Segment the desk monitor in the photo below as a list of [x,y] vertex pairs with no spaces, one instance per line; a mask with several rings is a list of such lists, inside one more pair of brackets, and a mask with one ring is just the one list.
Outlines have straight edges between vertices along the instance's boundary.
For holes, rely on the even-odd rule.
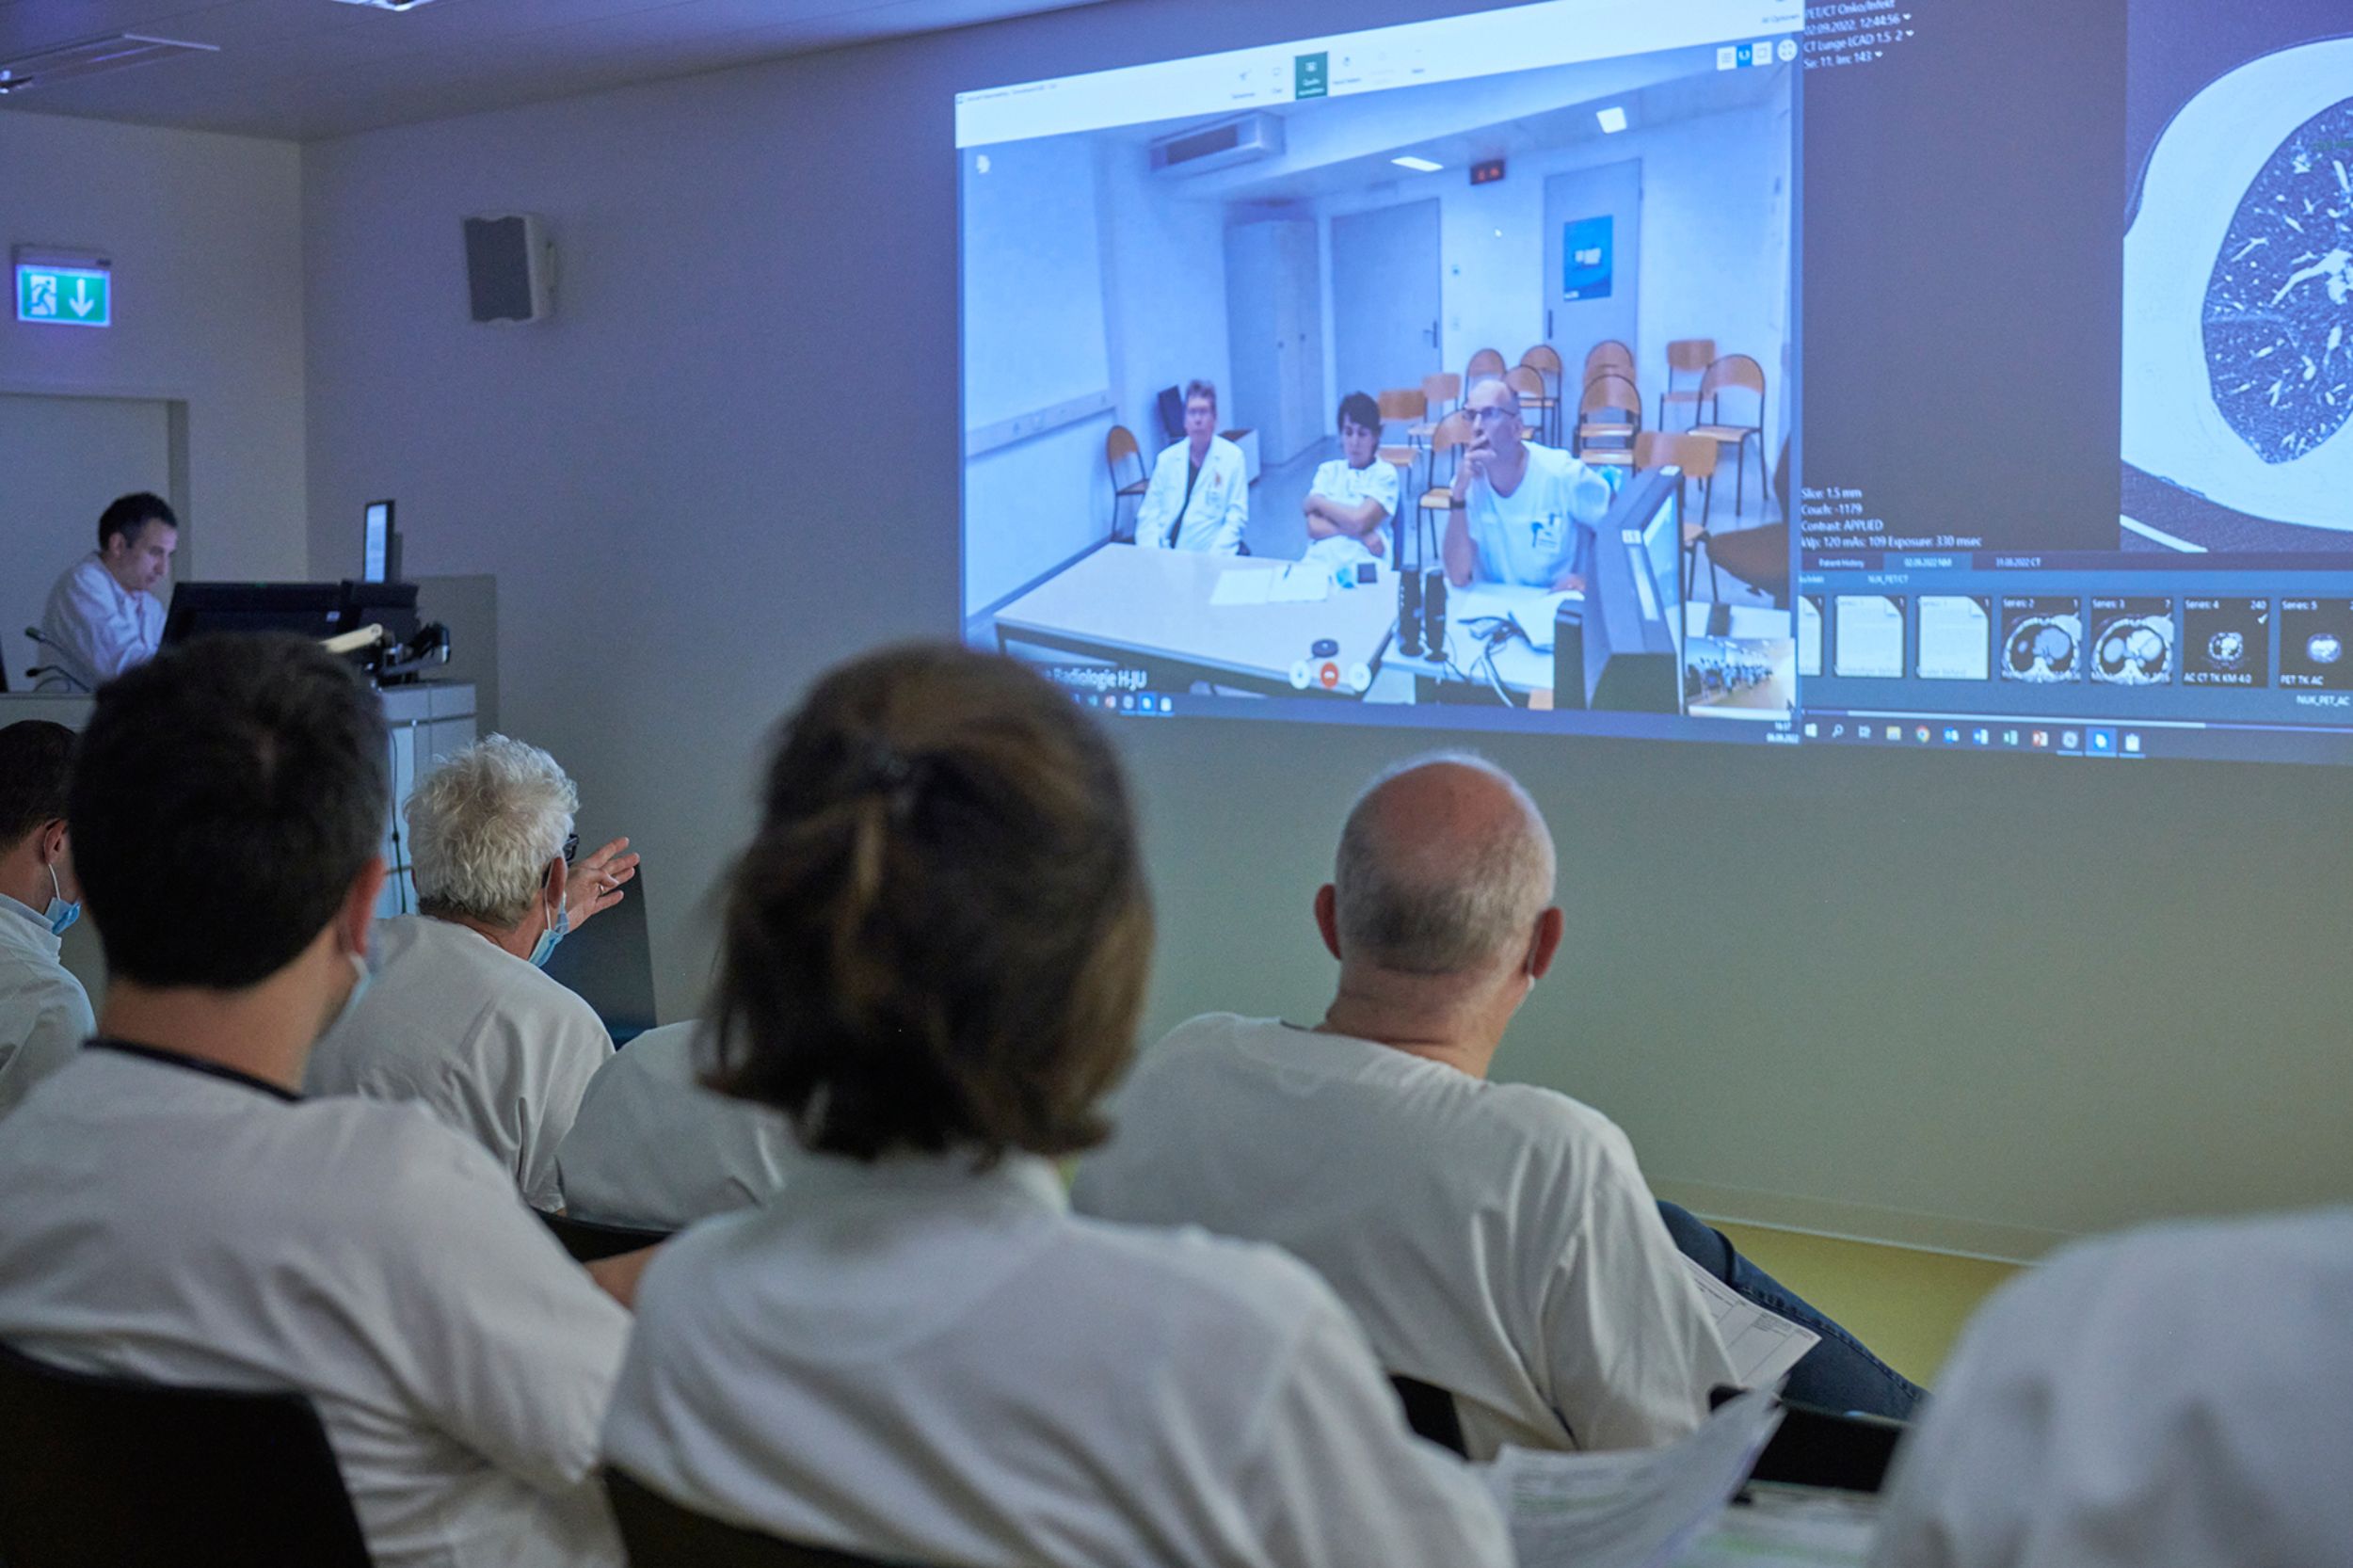
[[643,867],[626,888],[623,902],[600,913],[565,938],[550,957],[544,972],[584,998],[598,1014],[618,1047],[656,1025],[652,973],[646,911],[646,875]]
[[371,584],[344,581],[326,583],[181,583],[175,586],[162,634],[162,645],[170,647],[208,633],[285,632],[323,639],[370,624],[382,624],[394,643],[414,634],[417,628],[417,586],[412,584]]

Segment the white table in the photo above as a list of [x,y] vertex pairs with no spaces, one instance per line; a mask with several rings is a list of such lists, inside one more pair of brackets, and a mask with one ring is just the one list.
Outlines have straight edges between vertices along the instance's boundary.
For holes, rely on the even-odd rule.
[[[1512,637],[1496,649],[1494,664],[1497,676],[1507,688],[1523,694],[1553,692],[1554,684],[1553,628],[1558,609],[1564,602],[1582,603],[1583,595],[1514,584],[1475,583],[1464,588],[1449,588],[1447,606],[1447,661],[1475,681],[1484,679],[1479,668],[1487,645],[1464,628],[1465,622],[1489,616],[1512,616],[1528,631],[1529,642]],[[1410,658],[1392,651],[1386,664],[1434,679],[1445,674],[1444,662],[1425,654]]]

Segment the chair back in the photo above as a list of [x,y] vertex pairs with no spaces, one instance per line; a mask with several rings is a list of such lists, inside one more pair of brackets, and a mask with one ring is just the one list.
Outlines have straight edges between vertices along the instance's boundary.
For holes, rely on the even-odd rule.
[[1581,396],[1579,407],[1580,415],[1608,410],[1623,411],[1630,414],[1639,413],[1641,408],[1641,398],[1631,379],[1621,375],[1603,373],[1588,383]]
[[703,1515],[668,1500],[617,1469],[607,1467],[602,1476],[631,1568],[919,1568],[916,1564],[893,1563],[832,1549],[804,1545]]
[[1704,402],[1717,398],[1722,392],[1737,390],[1753,392],[1762,398],[1766,391],[1766,380],[1761,366],[1753,358],[1746,355],[1730,355],[1711,361],[1703,375],[1699,389],[1699,397]]
[[1389,1380],[1404,1409],[1408,1426],[1418,1435],[1467,1459],[1467,1450],[1458,1410],[1451,1395],[1438,1386],[1406,1376],[1391,1373]]
[[1139,478],[1148,478],[1138,441],[1132,431],[1123,425],[1114,424],[1107,434],[1105,442],[1106,459],[1115,487],[1124,482],[1121,466],[1124,462],[1133,461]]
[[1683,434],[1645,431],[1636,436],[1634,446],[1635,467],[1645,471],[1672,466],[1680,469],[1688,478],[1705,480],[1714,477],[1721,445],[1711,439]]
[[1557,378],[1563,373],[1563,363],[1558,352],[1549,345],[1541,344],[1527,349],[1519,363]]
[[1427,408],[1454,403],[1460,399],[1463,384],[1461,376],[1454,373],[1438,373],[1423,376],[1421,387]]
[[1630,348],[1619,340],[1604,340],[1594,345],[1586,358],[1583,379],[1589,383],[1596,376],[1603,374],[1620,374],[1632,380],[1635,373],[1635,360]]
[[1381,423],[1409,423],[1421,420],[1427,414],[1427,398],[1422,391],[1415,389],[1389,389],[1380,392],[1376,398]]
[[1466,391],[1481,378],[1501,378],[1507,364],[1499,351],[1490,348],[1483,348],[1475,352],[1469,361],[1463,385]]
[[1525,364],[1509,368],[1504,375],[1505,383],[1524,399],[1542,398],[1547,394],[1542,373]]
[[605,1224],[557,1214],[539,1212],[539,1217],[573,1259],[585,1264],[659,1244],[674,1232]]
[[8,1453],[0,1469],[0,1557],[16,1568],[370,1568],[366,1545],[322,1423],[305,1395],[169,1386],[55,1368],[0,1344],[0,1436]]
[[1714,340],[1672,340],[1667,346],[1667,362],[1671,376],[1677,373],[1705,373],[1716,359]]
[[1475,430],[1468,413],[1458,409],[1438,422],[1432,431],[1431,449],[1433,454],[1445,452],[1456,447],[1469,444],[1475,438]]

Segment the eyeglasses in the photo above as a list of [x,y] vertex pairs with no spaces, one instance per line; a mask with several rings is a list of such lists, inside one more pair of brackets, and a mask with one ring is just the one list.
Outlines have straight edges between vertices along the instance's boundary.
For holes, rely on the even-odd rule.
[[1474,421],[1493,420],[1497,421],[1516,421],[1521,417],[1519,411],[1508,408],[1498,404],[1466,410]]
[[562,858],[568,866],[572,863],[580,844],[580,837],[575,830],[568,835],[562,846]]

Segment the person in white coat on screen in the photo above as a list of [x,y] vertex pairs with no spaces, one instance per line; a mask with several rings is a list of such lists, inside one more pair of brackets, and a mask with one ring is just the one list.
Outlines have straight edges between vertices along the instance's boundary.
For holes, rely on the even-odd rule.
[[72,865],[66,815],[73,737],[62,725],[27,719],[0,728],[0,1115],[21,1101],[36,1081],[64,1065],[96,1027],[86,988],[60,962],[61,936],[80,915],[79,889]]
[[98,526],[99,548],[61,576],[47,596],[41,621],[44,657],[51,672],[40,680],[41,689],[88,692],[157,652],[166,616],[156,590],[168,575],[178,540],[178,519],[168,503],[152,493],[137,492],[118,498],[103,511]]
[[1238,446],[1217,435],[1217,392],[1210,382],[1195,379],[1185,388],[1184,417],[1186,439],[1166,448],[1158,457],[1137,516],[1137,545],[1235,556],[1241,552],[1248,518],[1248,480],[1246,459]]
[[527,1202],[546,1211],[562,1207],[555,1158],[592,1077],[614,1054],[609,1033],[590,1005],[539,969],[572,926],[619,900],[637,861],[620,839],[573,868],[575,786],[547,751],[496,733],[448,759],[418,786],[405,808],[420,915],[383,920],[374,936],[373,983],[364,1000],[317,1044],[305,1084],[310,1093],[419,1101],[479,1142],[509,1169]]
[[1073,1216],[1054,1162],[1106,1136],[1096,1102],[1129,1062],[1153,930],[1129,795],[1107,739],[1050,683],[1013,661],[949,646],[886,649],[832,673],[788,724],[768,773],[762,824],[728,879],[715,1018],[724,1088],[785,1113],[808,1152],[776,1202],[701,1223],[662,1247],[637,1290],[638,1323],[604,1436],[609,1463],[676,1504],[790,1541],[888,1561],[1084,1568],[1149,1563],[1274,1568],[1496,1568],[1511,1560],[1503,1524],[1484,1487],[1460,1461],[1415,1436],[1353,1318],[1305,1265],[1270,1247]]

